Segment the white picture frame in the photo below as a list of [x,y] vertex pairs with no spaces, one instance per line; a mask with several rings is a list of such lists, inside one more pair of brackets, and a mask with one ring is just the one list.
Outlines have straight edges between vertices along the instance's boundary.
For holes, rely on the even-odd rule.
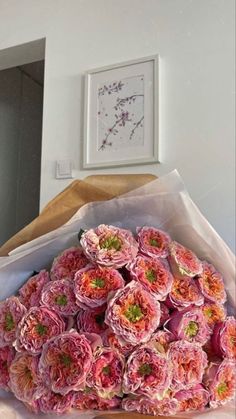
[[84,126],[83,153],[83,169],[114,167],[155,163],[159,163],[158,112],[159,93],[158,72],[159,59],[158,54],[130,61],[99,68],[86,72],[85,77]]

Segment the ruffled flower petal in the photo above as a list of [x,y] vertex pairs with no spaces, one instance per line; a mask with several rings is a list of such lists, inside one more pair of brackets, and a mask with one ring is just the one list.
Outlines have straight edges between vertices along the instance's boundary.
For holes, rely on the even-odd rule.
[[77,325],[79,332],[84,332],[102,334],[108,327],[105,322],[105,317],[106,305],[105,305],[92,309],[80,310],[77,317]]
[[201,307],[204,317],[207,323],[210,328],[214,328],[215,324],[216,324],[225,320],[226,316],[226,311],[223,305],[216,303],[209,302],[205,302]]
[[181,309],[185,307],[188,307],[194,304],[198,306],[202,305],[204,301],[204,298],[199,289],[197,285],[195,280],[186,276],[181,277],[183,278],[174,278],[173,285],[172,283],[172,288],[166,301],[166,304],[169,304],[170,308],[174,308]]
[[222,304],[226,301],[226,295],[223,278],[221,274],[217,272],[213,265],[203,262],[203,272],[198,277],[198,282],[200,289],[202,293],[206,299],[215,303]]
[[9,389],[8,383],[9,381],[9,368],[15,356],[15,351],[13,347],[7,346],[3,346],[5,347],[0,348],[0,388],[1,388],[8,391]]
[[208,388],[210,395],[210,407],[215,408],[225,404],[227,402],[234,399],[235,395],[236,387],[236,366],[234,361],[229,359],[224,359],[221,363],[221,361],[210,363],[210,364],[204,376],[204,385]]
[[206,407],[209,401],[209,393],[201,384],[197,384],[197,385],[187,390],[181,390],[174,394],[174,398],[178,400],[178,412],[182,412],[201,411],[205,410]]
[[140,252],[148,256],[154,257],[165,258],[169,255],[169,243],[172,241],[169,235],[161,230],[151,227],[145,226],[141,228],[137,228],[137,237],[139,245]]
[[174,277],[181,277],[182,275],[192,277],[201,274],[203,269],[201,261],[197,257],[192,251],[183,246],[179,243],[175,241],[172,241],[169,246],[170,254],[169,261]]
[[64,280],[59,280],[51,281],[43,288],[41,298],[41,304],[51,308],[56,312],[61,315],[65,316],[69,316],[77,314],[79,310],[79,308],[76,302],[72,281]]
[[157,416],[166,416],[175,415],[177,412],[178,402],[176,399],[167,397],[161,400],[157,400],[151,399],[143,396],[139,397],[129,396],[122,400],[122,408],[127,411],[131,412],[132,411],[136,411],[141,414]]
[[72,391],[68,393],[65,395],[58,394],[53,392],[48,389],[46,389],[44,393],[40,398],[38,401],[38,407],[41,412],[46,413],[51,413],[62,414],[68,412],[69,412],[72,407],[74,400],[75,393]]
[[213,350],[217,355],[229,358],[236,360],[236,319],[232,316],[227,317],[225,321],[217,323],[214,328],[212,337],[211,341]]
[[74,398],[73,407],[80,410],[111,410],[119,407],[121,403],[121,399],[117,397],[109,398],[103,398],[98,395],[95,391],[95,390],[88,387],[87,387],[83,390],[85,391],[80,391],[75,393]]
[[0,348],[6,346],[15,342],[16,338],[16,333],[18,325],[27,310],[23,304],[21,304],[18,298],[13,296],[13,297],[8,298],[0,303]]
[[170,343],[176,340],[175,337],[175,335],[169,331],[165,330],[158,330],[158,331],[154,333],[151,337],[150,342],[149,340],[148,344],[150,347],[154,347],[157,351],[163,354],[164,354],[168,351]]
[[81,269],[85,267],[89,262],[84,253],[81,247],[72,247],[67,249],[54,259],[50,272],[52,280],[60,280],[62,279],[73,280],[76,272]]
[[19,299],[22,304],[28,309],[35,306],[39,306],[40,304],[41,293],[43,288],[50,280],[49,274],[46,270],[42,270],[37,274],[28,279],[26,283],[20,288],[19,293]]
[[111,329],[108,329],[102,334],[102,338],[104,346],[108,346],[112,348],[113,350],[117,351],[122,355],[126,357],[130,355],[133,350],[137,347],[137,345],[133,345],[125,341],[120,337],[117,336]]

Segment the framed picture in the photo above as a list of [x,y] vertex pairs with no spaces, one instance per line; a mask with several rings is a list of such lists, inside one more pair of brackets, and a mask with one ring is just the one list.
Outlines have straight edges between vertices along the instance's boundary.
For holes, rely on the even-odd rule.
[[85,105],[84,128],[83,169],[143,164],[158,162],[158,56],[152,56],[136,60],[88,71],[85,78]]

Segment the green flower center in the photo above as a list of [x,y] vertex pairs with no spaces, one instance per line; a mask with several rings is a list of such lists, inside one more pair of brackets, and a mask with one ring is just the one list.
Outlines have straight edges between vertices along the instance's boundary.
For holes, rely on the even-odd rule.
[[101,313],[103,314],[99,314],[95,316],[95,320],[98,325],[101,326],[103,325],[105,318],[105,313]]
[[213,312],[211,308],[209,308],[205,310],[205,315],[209,318],[211,318],[213,316]]
[[86,394],[87,394],[91,393],[92,389],[90,387],[86,386],[85,385],[85,389],[82,391]]
[[141,376],[146,376],[150,375],[152,371],[152,367],[149,364],[145,363],[143,364],[139,367],[138,372]]
[[125,313],[126,318],[131,322],[134,323],[140,320],[143,316],[143,314],[141,308],[138,304],[132,304],[134,305],[130,305],[128,309]]
[[60,361],[64,366],[68,367],[70,366],[72,361],[71,357],[67,354],[64,353],[60,355]]
[[102,278],[95,278],[94,280],[93,278],[92,284],[91,284],[93,288],[104,288],[105,284],[105,280]]
[[25,376],[28,378],[26,379],[32,380],[33,379],[32,374],[29,368],[27,367],[25,367],[25,372],[24,370]]
[[42,336],[46,334],[47,332],[47,327],[44,325],[40,323],[36,325],[36,331],[39,336]]
[[6,331],[10,331],[13,330],[15,325],[13,317],[11,313],[10,312],[5,315],[5,329]]
[[156,275],[154,270],[152,269],[148,270],[147,270],[145,274],[145,275],[147,279],[150,283],[154,283],[156,279]]
[[228,387],[226,383],[224,382],[223,382],[217,387],[217,391],[219,395],[219,396],[223,396],[224,394],[228,389]]
[[110,374],[111,370],[109,365],[105,366],[102,370],[102,373],[107,376],[108,375]]
[[160,247],[160,246],[159,242],[155,239],[151,238],[149,241],[149,244],[154,247]]
[[58,295],[55,299],[55,303],[60,306],[65,306],[67,303],[67,299],[66,295]]
[[119,251],[121,248],[121,242],[118,237],[114,236],[111,236],[109,237],[103,241],[100,245],[101,248],[110,250],[112,249],[116,249],[114,250]]
[[185,329],[185,332],[188,337],[193,337],[197,335],[199,328],[198,324],[196,322],[192,321],[190,321]]

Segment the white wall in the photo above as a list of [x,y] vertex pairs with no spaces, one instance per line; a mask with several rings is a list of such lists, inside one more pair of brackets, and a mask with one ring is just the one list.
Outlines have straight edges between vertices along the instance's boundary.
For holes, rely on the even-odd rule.
[[59,159],[72,158],[75,164],[75,174],[78,179],[93,172],[81,171],[80,159],[82,135],[83,83],[82,75],[88,69],[158,53],[161,57],[160,98],[160,124],[161,164],[95,171],[98,173],[134,173],[150,172],[161,175],[177,167],[183,177],[191,195],[202,211],[230,246],[234,248],[234,92],[234,16],[235,0],[49,0],[0,0],[0,49],[46,36],[46,56],[41,189],[41,206],[45,205],[51,198],[68,185],[69,181],[55,179],[55,161]]

